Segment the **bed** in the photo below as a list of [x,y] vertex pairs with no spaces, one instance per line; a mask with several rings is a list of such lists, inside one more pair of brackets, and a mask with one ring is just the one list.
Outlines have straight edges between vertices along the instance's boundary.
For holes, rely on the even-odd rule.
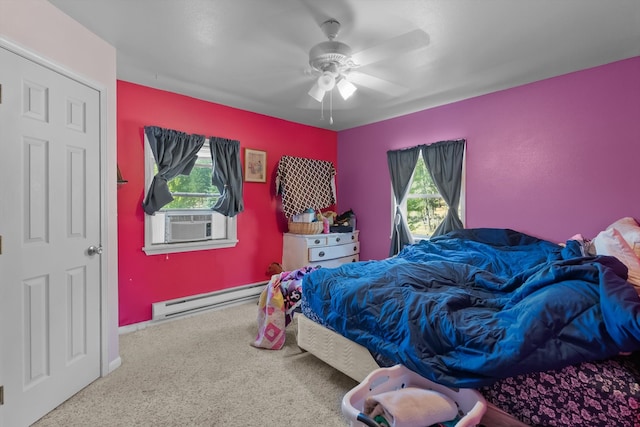
[[[487,426],[550,425],[601,425],[640,426],[640,366],[638,354],[640,347],[640,299],[636,290],[627,280],[635,270],[619,259],[623,256],[591,256],[585,240],[571,239],[563,246],[508,229],[461,230],[407,247],[398,256],[380,261],[366,261],[310,272],[302,281],[302,315],[298,321],[298,345],[359,381],[376,367],[402,364],[430,380],[452,387],[478,388],[491,404],[484,421]],[[607,233],[620,240],[620,232],[607,229]]]

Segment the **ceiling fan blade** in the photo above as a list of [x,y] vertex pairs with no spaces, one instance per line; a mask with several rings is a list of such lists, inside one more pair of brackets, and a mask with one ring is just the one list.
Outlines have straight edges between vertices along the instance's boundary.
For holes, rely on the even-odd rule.
[[386,41],[378,45],[353,54],[352,58],[357,65],[364,66],[390,59],[411,51],[426,47],[429,43],[429,35],[421,29],[417,29],[409,32]]
[[403,95],[409,90],[407,87],[399,85],[372,75],[353,70],[348,73],[348,77],[347,79],[358,86],[362,86],[393,97]]

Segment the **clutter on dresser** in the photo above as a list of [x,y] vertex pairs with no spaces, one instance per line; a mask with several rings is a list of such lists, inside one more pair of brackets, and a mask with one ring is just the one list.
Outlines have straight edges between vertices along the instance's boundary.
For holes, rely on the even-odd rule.
[[326,234],[331,232],[330,228],[333,223],[333,218],[337,215],[334,211],[321,212],[308,208],[303,212],[292,216],[289,221],[288,232],[296,234]]
[[335,219],[337,217],[337,213],[333,211],[324,211],[326,212],[322,212],[322,214],[327,220],[329,224],[330,225],[334,225]]
[[349,232],[356,230],[356,217],[354,212],[350,209],[342,214],[336,216],[333,222],[333,225],[330,226],[330,232],[336,232],[340,233]]
[[311,208],[307,208],[301,213],[293,215],[290,219],[288,225],[288,229],[289,233],[300,234],[319,234],[324,232],[325,226],[322,215]]
[[312,222],[294,222],[290,221],[288,224],[288,233],[307,235],[320,234],[323,232],[323,223],[318,221]]
[[308,208],[303,212],[292,216],[289,221],[288,232],[296,234],[316,234],[339,233],[349,233],[356,230],[356,218],[355,213],[351,209],[339,215],[332,211],[322,212]]
[[317,220],[317,216],[315,210],[308,207],[305,211],[299,214],[295,214],[291,217],[291,221],[293,222],[308,223],[313,222]]

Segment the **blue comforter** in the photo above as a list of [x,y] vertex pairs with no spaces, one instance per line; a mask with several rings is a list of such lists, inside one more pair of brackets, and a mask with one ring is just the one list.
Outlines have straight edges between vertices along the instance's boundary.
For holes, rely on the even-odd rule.
[[457,231],[406,247],[398,256],[384,260],[352,263],[333,269],[319,269],[305,276],[303,283],[303,303],[330,328],[385,358],[401,364],[431,380],[449,386],[474,388],[491,384],[499,379],[529,372],[550,370],[585,361],[602,359],[640,349],[640,300],[634,288],[626,281],[627,271],[624,265],[613,257],[584,257],[579,242],[571,240],[564,247],[511,230],[499,229],[471,229]]

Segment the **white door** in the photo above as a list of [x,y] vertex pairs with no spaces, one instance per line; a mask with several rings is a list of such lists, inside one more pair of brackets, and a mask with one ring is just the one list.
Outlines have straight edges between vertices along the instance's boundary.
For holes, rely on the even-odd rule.
[[1,243],[0,266],[0,381],[4,401],[0,409],[0,427],[28,426],[100,376],[100,316],[101,260],[99,254],[90,254],[89,246],[100,247],[100,132],[99,91],[0,47],[0,229]]

